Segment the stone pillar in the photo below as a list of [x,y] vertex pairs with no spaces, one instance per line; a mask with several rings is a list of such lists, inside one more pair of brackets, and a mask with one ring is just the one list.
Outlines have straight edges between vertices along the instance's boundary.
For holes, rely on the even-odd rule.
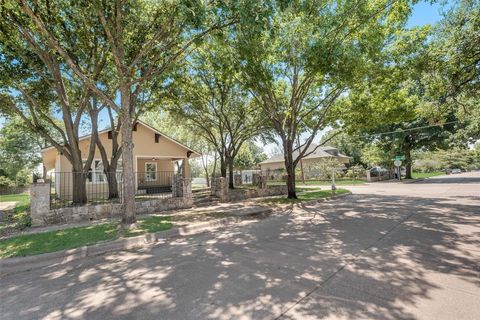
[[188,178],[181,178],[182,192],[184,198],[192,198],[192,179]]
[[180,174],[179,176],[178,174],[173,176],[172,191],[173,197],[179,197],[192,198],[192,179],[188,178],[183,178]]
[[223,177],[215,177],[217,178],[212,178],[211,183],[212,187],[211,188],[211,195],[215,196],[220,198],[221,202],[226,196],[228,191],[228,186],[227,179]]
[[242,175],[240,174],[236,174],[234,177],[234,185],[239,186],[243,184],[242,177]]
[[261,189],[265,189],[266,187],[266,185],[267,177],[262,175],[259,175],[257,179],[258,183],[258,188]]
[[48,213],[50,209],[50,183],[37,183],[31,185],[30,190],[31,205],[30,206],[30,214],[32,221],[32,226],[40,226],[45,224],[44,218]]
[[191,168],[189,163],[189,159],[188,158],[184,158],[186,159],[183,159],[182,169],[182,173],[183,177],[187,178],[191,178]]
[[260,175],[257,173],[253,173],[252,176],[252,184],[256,186],[260,185],[259,184],[259,180],[261,176],[262,175]]

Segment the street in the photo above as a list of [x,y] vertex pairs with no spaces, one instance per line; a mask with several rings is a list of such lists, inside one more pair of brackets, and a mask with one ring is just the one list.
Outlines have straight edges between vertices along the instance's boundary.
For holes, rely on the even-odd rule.
[[480,315],[480,172],[474,172],[429,179],[414,183],[380,183],[348,187],[354,194],[343,198],[297,208],[290,212],[257,221],[249,220],[236,226],[176,240],[138,251],[120,252],[6,276],[0,279],[0,319],[298,319],[478,319]]

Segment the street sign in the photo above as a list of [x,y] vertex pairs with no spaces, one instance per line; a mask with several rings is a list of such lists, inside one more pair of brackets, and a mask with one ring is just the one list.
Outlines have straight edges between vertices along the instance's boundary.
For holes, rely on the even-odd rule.
[[403,156],[395,156],[395,160],[405,160],[405,156],[401,155]]
[[398,160],[396,160],[395,159],[394,164],[396,167],[400,167],[402,165],[402,161]]

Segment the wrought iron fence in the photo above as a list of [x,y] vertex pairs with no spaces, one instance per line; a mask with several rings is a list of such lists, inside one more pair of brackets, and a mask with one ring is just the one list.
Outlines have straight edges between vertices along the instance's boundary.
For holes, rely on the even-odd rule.
[[[122,172],[110,173],[89,171],[80,173],[76,172],[53,172],[49,174],[49,179],[51,192],[50,199],[50,207],[54,209],[65,207],[80,206],[88,204],[113,203],[120,203],[122,198],[123,184],[123,176]],[[139,201],[154,198],[167,198],[172,197],[172,188],[174,172],[153,171],[148,172],[135,172],[135,199]]]
[[172,171],[146,171],[142,172],[136,172],[136,199],[139,200],[153,198],[169,198],[173,196],[173,186],[175,173]]

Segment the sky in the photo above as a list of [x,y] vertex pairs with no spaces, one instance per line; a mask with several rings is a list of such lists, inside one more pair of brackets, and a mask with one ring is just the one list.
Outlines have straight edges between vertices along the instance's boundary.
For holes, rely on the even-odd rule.
[[[443,12],[450,7],[450,4],[448,3],[444,5],[437,3],[432,4],[428,1],[421,1],[414,6],[412,15],[410,17],[407,22],[407,27],[410,28],[417,26],[422,26],[428,24],[433,24],[441,20]],[[264,152],[270,156],[279,148],[274,144],[270,144],[263,146],[260,146],[264,148]],[[106,113],[99,115],[100,125],[98,127],[105,128],[108,122]],[[5,120],[3,117],[0,117],[0,128],[2,127]]]

